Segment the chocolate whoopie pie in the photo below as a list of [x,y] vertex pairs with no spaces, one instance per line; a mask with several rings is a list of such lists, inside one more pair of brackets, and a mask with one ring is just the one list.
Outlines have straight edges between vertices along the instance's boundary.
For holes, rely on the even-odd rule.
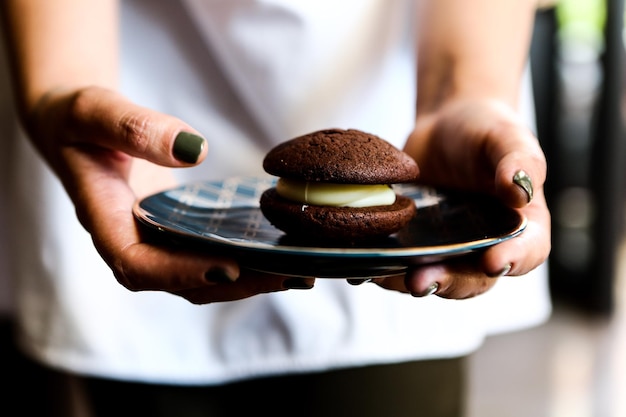
[[395,193],[390,185],[417,181],[419,173],[418,164],[408,155],[377,136],[357,130],[328,129],[310,133],[282,143],[271,150],[263,160],[263,169],[270,174],[279,177],[276,186],[265,191],[260,198],[260,207],[265,217],[277,228],[299,239],[329,240],[356,243],[389,236],[406,225],[416,213],[414,200]]

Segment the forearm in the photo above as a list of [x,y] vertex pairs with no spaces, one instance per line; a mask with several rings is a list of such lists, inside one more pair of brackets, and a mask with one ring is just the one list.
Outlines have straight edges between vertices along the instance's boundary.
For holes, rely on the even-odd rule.
[[8,42],[8,51],[14,78],[15,92],[21,116],[26,116],[32,113],[42,98],[51,91],[73,89],[93,85],[113,88],[117,85],[118,25],[118,5],[116,0],[56,0],[52,1],[30,0],[3,0],[0,4],[6,38]]
[[529,0],[435,0],[422,2],[418,33],[418,112],[430,112],[452,97],[465,97],[469,98],[490,97],[503,100],[513,106],[517,104],[519,84],[527,58],[537,1]]

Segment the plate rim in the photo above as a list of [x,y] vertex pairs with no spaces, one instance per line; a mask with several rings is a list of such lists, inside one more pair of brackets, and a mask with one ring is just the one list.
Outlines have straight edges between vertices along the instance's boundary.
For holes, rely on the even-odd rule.
[[[221,237],[215,234],[202,234],[194,233],[164,222],[153,220],[151,212],[142,207],[142,203],[149,199],[195,184],[224,182],[225,180],[206,180],[183,184],[136,200],[133,207],[133,214],[137,220],[149,227],[158,231],[202,244],[224,248],[231,248],[242,251],[252,251],[256,253],[269,253],[279,255],[286,255],[320,257],[337,258],[408,258],[462,254],[495,245],[520,235],[526,228],[529,220],[519,211],[515,210],[519,218],[517,226],[508,232],[495,236],[491,236],[481,239],[451,244],[410,247],[387,248],[383,247],[316,247],[274,244],[270,244],[262,242],[241,242]],[[255,177],[243,177],[250,179]]]

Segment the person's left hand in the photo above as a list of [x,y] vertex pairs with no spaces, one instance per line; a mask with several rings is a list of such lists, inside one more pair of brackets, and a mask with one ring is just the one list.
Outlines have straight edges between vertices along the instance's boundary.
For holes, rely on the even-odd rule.
[[383,288],[405,292],[418,296],[433,294],[446,298],[462,299],[472,297],[487,291],[496,283],[497,278],[506,275],[524,275],[547,260],[551,248],[550,217],[544,194],[544,185],[547,170],[545,157],[537,139],[512,109],[502,102],[490,100],[459,99],[449,102],[438,111],[417,118],[415,127],[406,144],[405,151],[415,158],[420,168],[420,182],[427,185],[447,187],[492,194],[508,205],[520,211],[529,220],[526,229],[518,236],[489,248],[480,255],[411,268],[406,276],[374,279]]

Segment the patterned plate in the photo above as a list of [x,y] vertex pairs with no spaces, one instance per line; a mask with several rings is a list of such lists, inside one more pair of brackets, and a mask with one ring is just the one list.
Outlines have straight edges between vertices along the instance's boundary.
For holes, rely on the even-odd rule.
[[137,202],[134,208],[135,217],[151,236],[165,244],[186,246],[213,254],[217,253],[237,259],[242,267],[293,276],[314,276],[322,278],[371,277],[402,273],[409,265],[438,261],[451,257],[469,254],[517,236],[525,229],[527,221],[519,212],[503,205],[493,198],[482,195],[453,192],[410,184],[394,185],[396,192],[413,198],[419,211],[408,226],[388,238],[369,246],[338,247],[330,242],[326,244],[307,242],[306,237],[290,237],[270,224],[261,213],[258,201],[262,192],[276,183],[274,177],[234,177],[219,181],[206,181],[191,183],[148,197]]

